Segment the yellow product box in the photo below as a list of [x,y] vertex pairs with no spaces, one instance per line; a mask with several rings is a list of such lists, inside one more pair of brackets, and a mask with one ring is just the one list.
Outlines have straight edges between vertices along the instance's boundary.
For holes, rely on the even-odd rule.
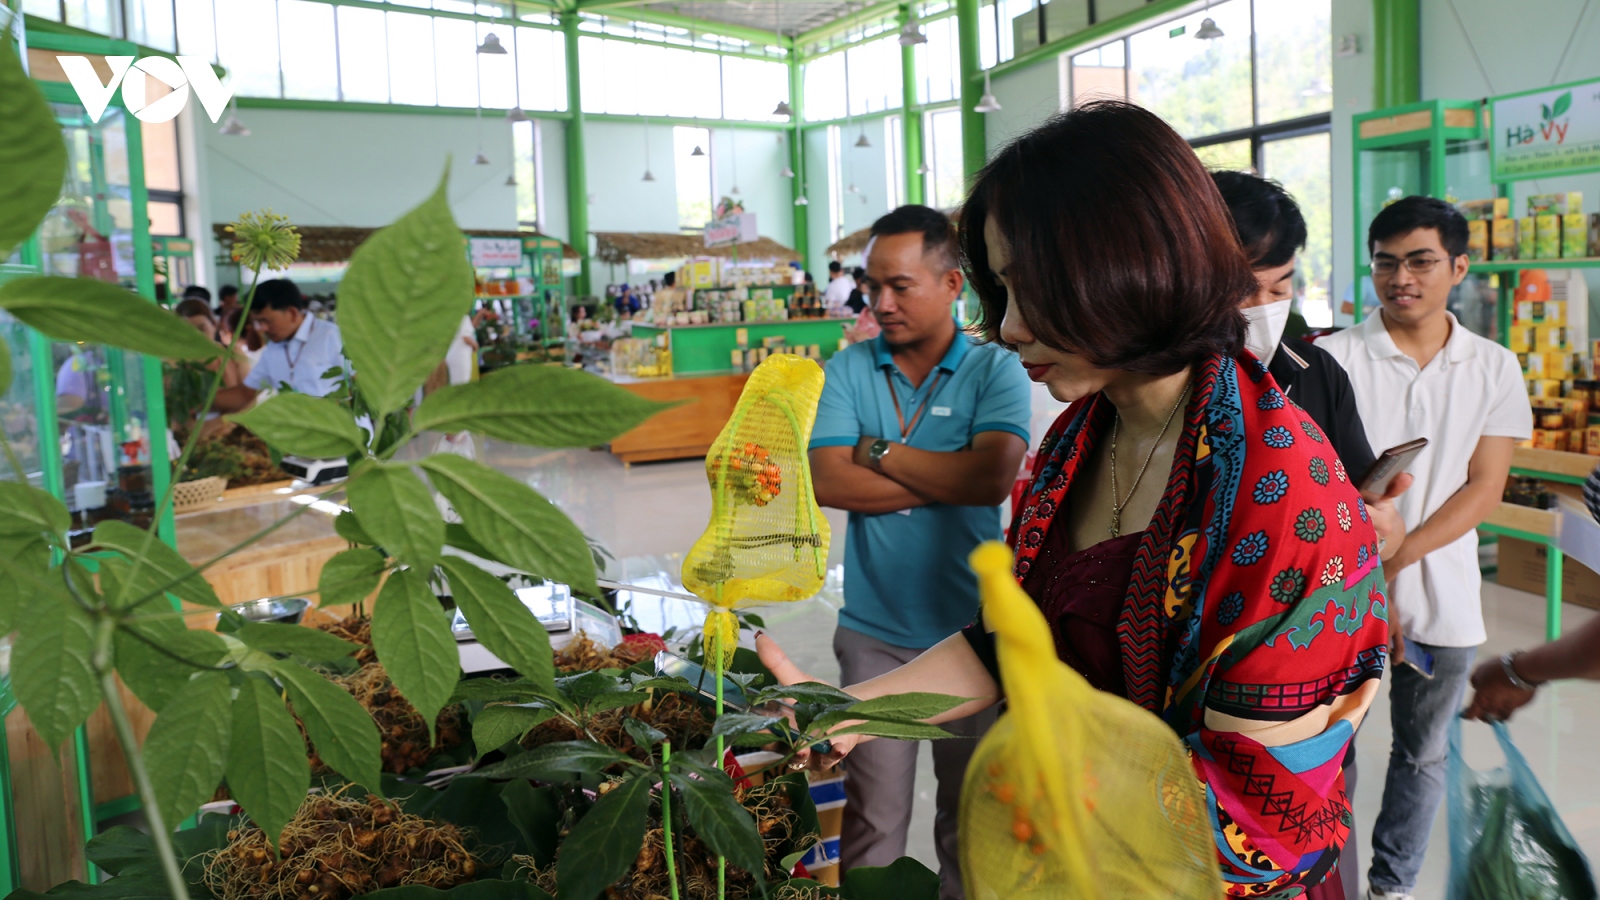
[[1566,421],[1565,427],[1582,430],[1587,424],[1589,405],[1589,400],[1587,396],[1574,396],[1574,394],[1583,393],[1575,390],[1562,400],[1562,411]]
[[1584,452],[1590,455],[1600,456],[1600,426],[1589,426],[1586,430],[1585,446]]
[[1535,340],[1535,326],[1521,323],[1513,325],[1509,332],[1510,340],[1510,348],[1514,353],[1525,354],[1533,351]]
[[1544,411],[1537,418],[1537,425],[1540,429],[1547,430],[1559,430],[1565,428],[1565,420],[1563,415],[1558,411],[1552,412],[1548,411]]
[[[1553,214],[1535,216],[1535,245],[1534,259],[1549,259],[1560,258],[1560,225],[1561,217]],[[1469,237],[1469,256],[1471,251]]]
[[1493,200],[1493,217],[1496,219],[1510,219],[1510,197],[1498,197]]
[[1530,393],[1532,397],[1551,398],[1559,398],[1561,394],[1561,380],[1555,379],[1542,378],[1532,380]]
[[1582,191],[1534,195],[1528,198],[1528,211],[1535,216],[1548,214],[1563,215],[1582,211]]
[[[1534,448],[1551,450],[1558,449],[1555,445],[1556,437],[1556,432],[1550,430],[1535,428],[1532,434],[1532,444]],[[1564,446],[1559,449],[1566,449]]]
[[1543,379],[1549,377],[1546,368],[1547,356],[1541,352],[1519,353],[1519,359],[1521,363],[1525,378],[1532,379]]
[[1558,352],[1549,352],[1545,354],[1546,360],[1545,367],[1546,377],[1566,380],[1573,377],[1571,354]]
[[1531,259],[1535,258],[1536,221],[1532,216],[1517,219],[1517,233],[1518,259]]
[[1468,221],[1492,219],[1496,206],[1496,201],[1493,197],[1488,199],[1472,200],[1463,201],[1457,204],[1457,208]]
[[1588,247],[1588,224],[1585,216],[1580,213],[1569,213],[1562,217],[1562,258],[1575,258],[1587,256]]
[[1488,258],[1489,240],[1488,221],[1483,219],[1468,219],[1469,233],[1467,247],[1467,254],[1470,261],[1482,261]]
[[1534,326],[1535,340],[1532,350],[1536,352],[1551,352],[1564,350],[1567,346],[1567,329],[1564,325],[1545,324]]
[[1509,260],[1515,258],[1517,249],[1516,228],[1515,220],[1507,218],[1496,218],[1489,223],[1491,235],[1490,240],[1490,258],[1497,260]]
[[748,328],[740,327],[735,330],[736,345],[740,350],[748,349],[749,345],[749,337]]

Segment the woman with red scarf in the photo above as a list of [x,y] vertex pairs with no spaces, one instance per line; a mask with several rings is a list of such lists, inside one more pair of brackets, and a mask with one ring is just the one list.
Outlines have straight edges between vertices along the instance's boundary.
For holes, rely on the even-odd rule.
[[[1030,376],[1070,405],[1046,437],[1010,533],[1016,554],[1016,576],[1050,621],[1058,655],[1097,688],[1124,697],[1161,717],[1184,742],[1213,810],[1214,837],[1227,896],[1342,898],[1336,863],[1352,821],[1340,766],[1352,735],[1375,695],[1386,660],[1388,607],[1375,533],[1352,480],[1319,428],[1284,396],[1261,362],[1244,350],[1239,303],[1257,287],[1217,188],[1188,145],[1154,114],[1129,104],[1102,101],[1059,116],[1006,147],[980,174],[962,214],[963,249],[986,335],[1015,348]],[[990,635],[976,622],[900,669],[845,689],[861,699],[916,690],[976,698],[935,720],[967,716],[1004,696]],[[808,679],[763,635],[757,649],[783,683]],[[826,765],[838,761],[861,737],[835,737]]]

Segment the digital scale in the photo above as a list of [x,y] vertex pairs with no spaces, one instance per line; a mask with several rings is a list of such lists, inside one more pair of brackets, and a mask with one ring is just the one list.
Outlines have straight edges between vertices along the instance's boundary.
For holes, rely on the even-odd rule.
[[347,459],[342,458],[330,459],[314,459],[286,454],[280,459],[279,468],[296,479],[314,486],[329,483],[347,478],[349,473],[349,465]]
[[[549,634],[552,649],[559,651],[573,641],[581,631],[598,645],[609,648],[623,641],[621,629],[613,616],[598,607],[572,596],[568,585],[545,581],[538,585],[516,589],[517,597],[534,615]],[[463,614],[457,608],[452,623],[452,630],[456,639],[463,673],[470,674],[512,668],[478,642]]]

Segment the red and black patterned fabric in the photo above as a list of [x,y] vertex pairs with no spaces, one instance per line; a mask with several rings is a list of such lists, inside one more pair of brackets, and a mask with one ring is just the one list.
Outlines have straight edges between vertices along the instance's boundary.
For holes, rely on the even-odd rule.
[[[1246,353],[1235,359],[1216,357],[1198,367],[1170,477],[1155,515],[1140,541],[1117,628],[1128,698],[1162,717],[1188,745],[1197,775],[1215,808],[1217,846],[1230,896],[1294,898],[1324,879],[1349,836],[1351,817],[1341,767],[1350,738],[1374,691],[1361,687],[1381,676],[1387,658],[1388,606],[1374,530],[1348,474],[1318,426],[1287,399],[1259,361]],[[1116,410],[1102,394],[1074,403],[1062,414],[1040,448],[1032,483],[1010,529],[1019,581],[1030,571],[1084,461],[1110,429]],[[1265,746],[1241,732],[1218,727],[1221,715],[1262,722],[1318,725],[1311,737],[1281,746]]]

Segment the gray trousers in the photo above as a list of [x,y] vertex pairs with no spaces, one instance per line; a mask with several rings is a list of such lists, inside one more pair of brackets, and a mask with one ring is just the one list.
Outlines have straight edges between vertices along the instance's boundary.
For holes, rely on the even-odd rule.
[[[857,866],[886,866],[905,854],[914,798],[918,742],[880,739],[859,744],[844,761],[846,799],[840,844],[841,873]],[[960,900],[964,897],[960,875],[957,826],[961,788],[967,765],[980,739],[997,718],[997,706],[943,726],[957,736],[931,742],[937,786],[934,829],[941,884],[940,900]],[[840,625],[835,632],[833,649],[840,665],[842,684],[849,685],[887,673],[921,655],[922,649],[898,647]]]

